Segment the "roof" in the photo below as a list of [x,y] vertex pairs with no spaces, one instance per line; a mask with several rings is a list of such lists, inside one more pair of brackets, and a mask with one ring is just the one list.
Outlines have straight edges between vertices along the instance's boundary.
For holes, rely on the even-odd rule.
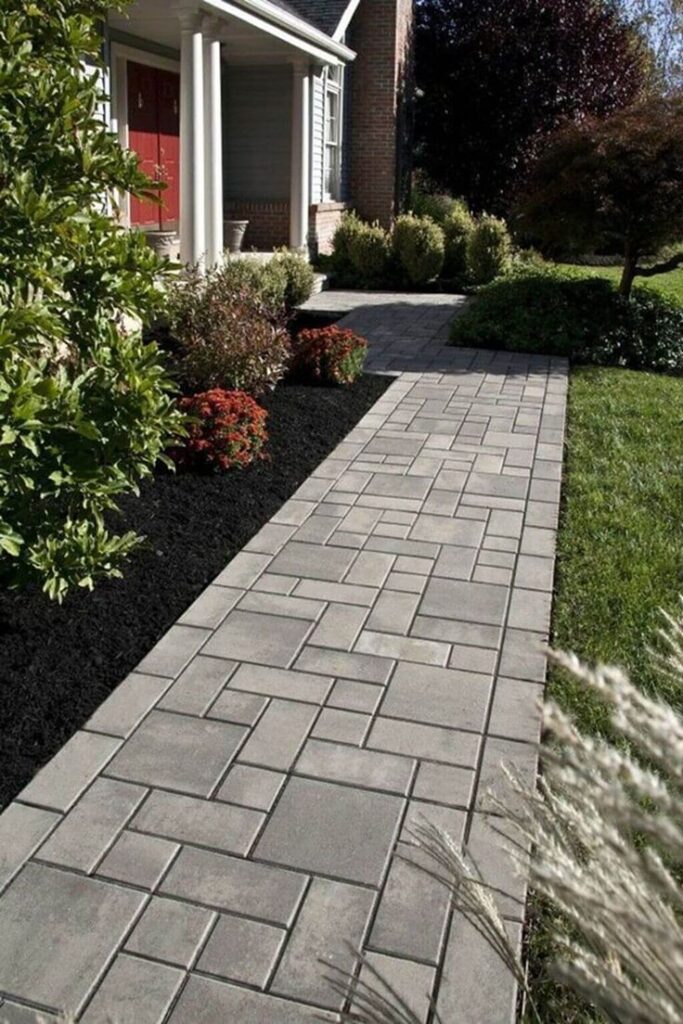
[[272,0],[276,5],[291,14],[304,20],[329,36],[333,35],[343,16],[350,4],[351,0]]

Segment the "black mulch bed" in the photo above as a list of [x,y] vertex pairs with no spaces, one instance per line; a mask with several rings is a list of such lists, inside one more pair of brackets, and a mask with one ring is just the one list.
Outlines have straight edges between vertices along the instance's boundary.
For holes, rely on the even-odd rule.
[[161,472],[144,485],[141,498],[127,497],[121,502],[125,524],[146,536],[145,546],[133,555],[124,569],[124,579],[102,582],[93,593],[75,592],[61,606],[51,603],[38,591],[0,594],[0,807],[8,803],[84,722],[225,565],[271,517],[385,391],[392,378],[366,375],[350,388],[318,388],[284,384],[262,402],[269,411],[269,461],[221,475],[207,476]]

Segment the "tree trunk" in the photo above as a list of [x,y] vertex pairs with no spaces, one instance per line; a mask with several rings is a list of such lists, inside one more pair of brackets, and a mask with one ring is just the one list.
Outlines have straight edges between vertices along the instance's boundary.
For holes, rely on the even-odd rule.
[[633,281],[636,275],[638,256],[637,252],[634,251],[631,246],[627,244],[625,251],[623,270],[619,286],[619,292],[622,297],[628,300],[630,297]]

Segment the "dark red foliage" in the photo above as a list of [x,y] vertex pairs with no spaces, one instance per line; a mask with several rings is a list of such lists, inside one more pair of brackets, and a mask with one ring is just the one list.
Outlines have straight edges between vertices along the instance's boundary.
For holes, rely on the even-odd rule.
[[302,330],[293,342],[292,348],[291,375],[298,379],[330,384],[350,384],[360,375],[367,352],[367,341],[351,330],[332,326]]
[[187,440],[183,446],[172,449],[170,454],[179,466],[186,468],[192,467],[225,470],[235,467],[244,467],[263,455],[263,448],[268,438],[266,427],[267,412],[250,396],[243,392],[214,389],[181,399],[180,409],[190,417]]
[[612,0],[418,0],[416,37],[418,94],[416,120],[419,165],[427,177],[439,188],[465,197],[475,209],[506,214],[514,193],[544,138],[564,123],[589,115],[603,116],[636,100],[643,88],[648,68],[646,46]]

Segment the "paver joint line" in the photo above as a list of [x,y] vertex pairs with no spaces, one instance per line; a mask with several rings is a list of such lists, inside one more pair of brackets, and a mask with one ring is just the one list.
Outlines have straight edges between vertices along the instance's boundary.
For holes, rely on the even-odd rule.
[[509,1023],[514,1017],[515,985],[461,918],[450,911],[444,889],[403,857],[421,858],[409,845],[411,829],[422,815],[475,847],[487,882],[512,894],[499,907],[518,941],[525,887],[513,874],[500,840],[485,833],[481,813],[485,791],[502,783],[501,761],[512,762],[530,782],[535,772],[555,553],[567,379],[566,362],[546,356],[447,348],[448,323],[463,304],[462,296],[328,293],[312,298],[312,309],[333,305],[369,342],[367,370],[393,374],[394,383],[328,458],[205,590],[122,684],[0,817],[0,990],[7,1006],[81,1015],[85,1024],[108,1017],[180,1023],[186,1020],[333,1020],[341,1005],[326,980],[331,966],[354,971],[350,948],[359,948],[426,1022],[430,996],[443,1018]]

